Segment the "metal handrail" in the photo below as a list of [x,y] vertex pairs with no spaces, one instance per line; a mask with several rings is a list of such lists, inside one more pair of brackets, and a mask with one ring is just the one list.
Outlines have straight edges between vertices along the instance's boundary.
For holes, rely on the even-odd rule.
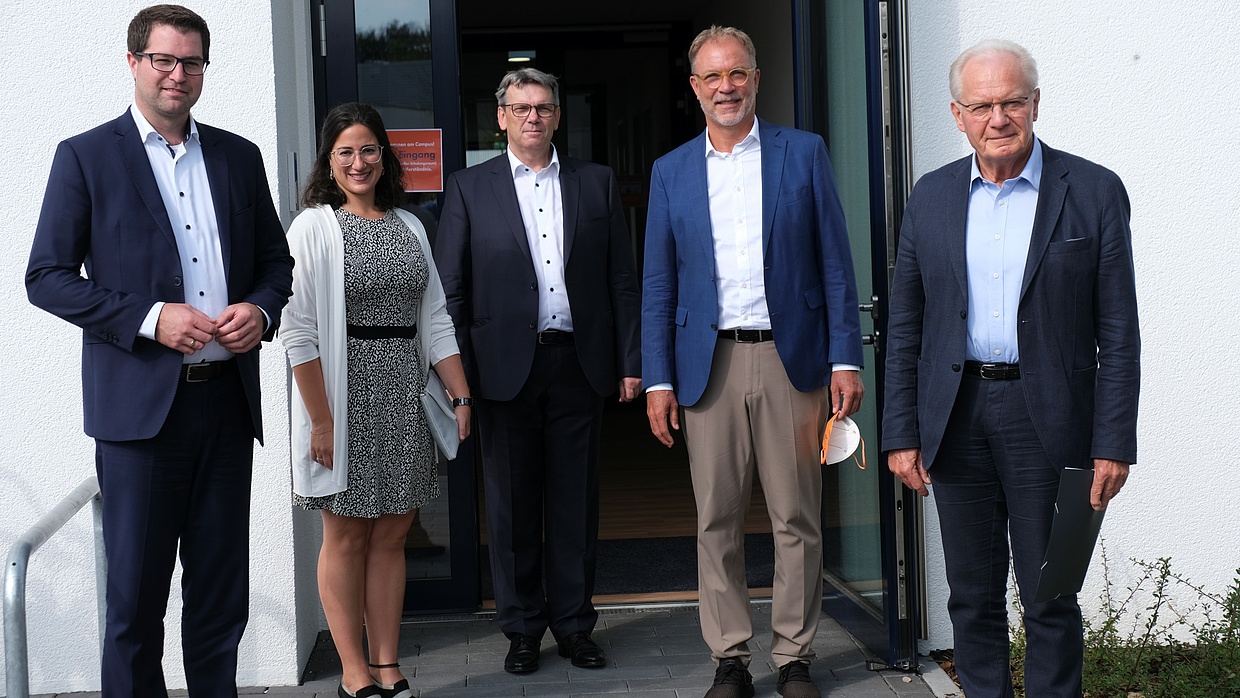
[[26,620],[26,590],[27,570],[31,556],[88,502],[92,503],[95,552],[99,634],[102,647],[106,613],[106,582],[107,568],[102,535],[102,506],[98,482],[96,476],[91,476],[78,485],[72,492],[14,542],[10,549],[4,576],[4,623],[6,686],[8,698],[29,698],[28,642]]

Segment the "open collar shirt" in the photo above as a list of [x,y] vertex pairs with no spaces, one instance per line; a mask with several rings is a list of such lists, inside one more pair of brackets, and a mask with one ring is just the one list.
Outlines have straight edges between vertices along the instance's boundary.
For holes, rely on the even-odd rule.
[[1019,361],[1017,337],[1017,313],[1038,198],[1043,162],[1040,142],[1035,136],[1030,157],[1019,175],[1000,184],[989,182],[981,175],[975,154],[973,158],[966,230],[966,255],[968,286],[968,357],[973,360],[992,363],[1015,363]]
[[[138,129],[174,234],[180,259],[185,302],[212,318],[218,317],[228,305],[228,294],[217,221],[197,124],[191,116],[188,126],[189,131],[181,144],[171,146],[145,118],[135,104],[130,110]],[[227,360],[234,355],[213,340],[197,351],[184,357],[184,363]],[[150,310],[139,332],[141,336],[154,340],[158,317],[165,302],[159,301]]]
[[552,145],[550,164],[536,172],[520,160],[511,150],[507,151],[518,202],[538,284],[538,331],[555,330],[572,332],[573,326],[565,279],[563,202],[560,181],[560,163],[556,149]]

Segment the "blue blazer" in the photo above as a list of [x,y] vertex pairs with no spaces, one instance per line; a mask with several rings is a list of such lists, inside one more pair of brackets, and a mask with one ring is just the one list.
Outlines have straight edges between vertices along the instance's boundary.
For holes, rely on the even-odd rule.
[[[845,222],[825,144],[818,135],[758,120],[762,169],[762,234],[766,295],[775,345],[792,385],[804,393],[830,384],[833,363],[863,365],[856,283]],[[657,160],[653,168],[646,234],[642,318],[642,361],[644,385],[671,383],[679,403],[691,407],[705,391],[718,334],[718,295],[706,173],[706,132]]]
[[[134,120],[128,110],[117,119],[60,143],[55,154],[25,277],[30,302],[82,328],[82,365],[85,432],[98,439],[125,441],[154,437],[163,425],[177,388],[183,355],[137,333],[154,302],[185,302],[181,263],[171,225]],[[234,134],[199,123],[198,128],[218,226],[230,304],[247,301],[263,309],[272,322],[264,339],[271,339],[291,291],[292,259],[272,201],[258,147]],[[236,357],[257,438],[262,437],[257,348]]]
[[[1017,336],[1022,388],[1038,435],[1049,457],[1060,467],[1092,467],[1091,458],[1105,458],[1130,463],[1136,462],[1136,427],[1140,372],[1140,347],[1127,193],[1117,175],[1099,165],[1043,145],[1043,173],[1019,303]],[[889,313],[883,423],[883,450],[921,448],[924,466],[933,466],[957,393],[966,356],[968,303],[965,246],[971,155],[922,176],[910,196],[902,224]]]

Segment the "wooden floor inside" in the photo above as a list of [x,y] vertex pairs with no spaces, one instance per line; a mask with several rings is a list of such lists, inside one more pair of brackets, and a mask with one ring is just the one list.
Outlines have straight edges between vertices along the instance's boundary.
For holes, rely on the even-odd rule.
[[[687,452],[680,434],[676,433],[676,444],[669,449],[657,441],[650,431],[643,397],[631,404],[608,404],[604,413],[600,465],[600,540],[614,540],[696,536],[696,511]],[[656,592],[652,593],[600,595],[594,598],[596,605],[631,603],[661,603],[698,600],[696,592]],[[759,482],[755,480],[745,527],[745,533],[771,533],[771,528]],[[486,544],[485,506],[479,477],[479,509],[481,544]],[[752,598],[770,598],[770,588],[749,590]],[[486,600],[483,608],[493,608],[493,600]]]
[[[679,432],[672,448],[665,447],[651,435],[643,398],[631,404],[608,405],[604,413],[600,463],[600,515],[599,536],[600,540],[614,540],[690,536],[696,535],[696,508],[686,448]],[[759,482],[755,479],[744,533],[771,533],[771,528]],[[478,475],[478,493],[481,544],[487,545],[484,496],[481,473]]]

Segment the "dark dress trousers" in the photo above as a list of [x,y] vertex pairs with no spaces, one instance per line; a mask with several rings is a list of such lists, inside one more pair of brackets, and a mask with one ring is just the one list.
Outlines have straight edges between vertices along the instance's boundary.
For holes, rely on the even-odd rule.
[[614,174],[608,167],[561,156],[559,176],[563,208],[564,275],[573,324],[572,344],[539,344],[537,279],[507,153],[449,176],[434,251],[476,405],[477,431],[482,451],[489,546],[499,625],[503,633],[542,636],[548,626],[558,640],[578,631],[591,632],[598,617],[592,605],[598,520],[598,456],[603,398],[615,392],[621,377],[640,376],[639,293],[634,261]]
[[[164,638],[163,619],[178,547],[183,570],[183,647],[187,685],[193,695],[235,695],[237,647],[248,617],[249,496],[253,438],[261,438],[258,347],[235,357],[215,380],[191,383],[182,380],[183,354],[139,335],[140,326],[155,301],[185,302],[182,265],[169,219],[133,116],[127,111],[116,120],[62,142],[55,153],[25,280],[30,302],[82,328],[82,366],[85,432],[96,439],[96,467],[102,492],[104,537],[108,563],[107,622],[103,655],[103,695],[166,695],[161,663]],[[264,339],[270,339],[291,291],[292,260],[272,201],[258,147],[233,134],[198,123],[203,156],[216,216],[229,303],[251,302],[272,320]]]
[[903,221],[892,289],[886,367],[882,450],[920,448],[931,479],[941,525],[959,675],[970,698],[1013,695],[1008,665],[1007,584],[1009,547],[1024,604],[1027,639],[1026,690],[1030,696],[1065,697],[1081,695],[1082,624],[1075,596],[1040,604],[1031,603],[1049,534],[1060,471],[1065,467],[1092,468],[1092,458],[1135,463],[1140,345],[1127,195],[1119,177],[1099,165],[1042,145],[1043,171],[1018,308],[1019,380],[987,381],[965,374],[968,298],[965,241],[972,155],[924,175],[910,196]]

